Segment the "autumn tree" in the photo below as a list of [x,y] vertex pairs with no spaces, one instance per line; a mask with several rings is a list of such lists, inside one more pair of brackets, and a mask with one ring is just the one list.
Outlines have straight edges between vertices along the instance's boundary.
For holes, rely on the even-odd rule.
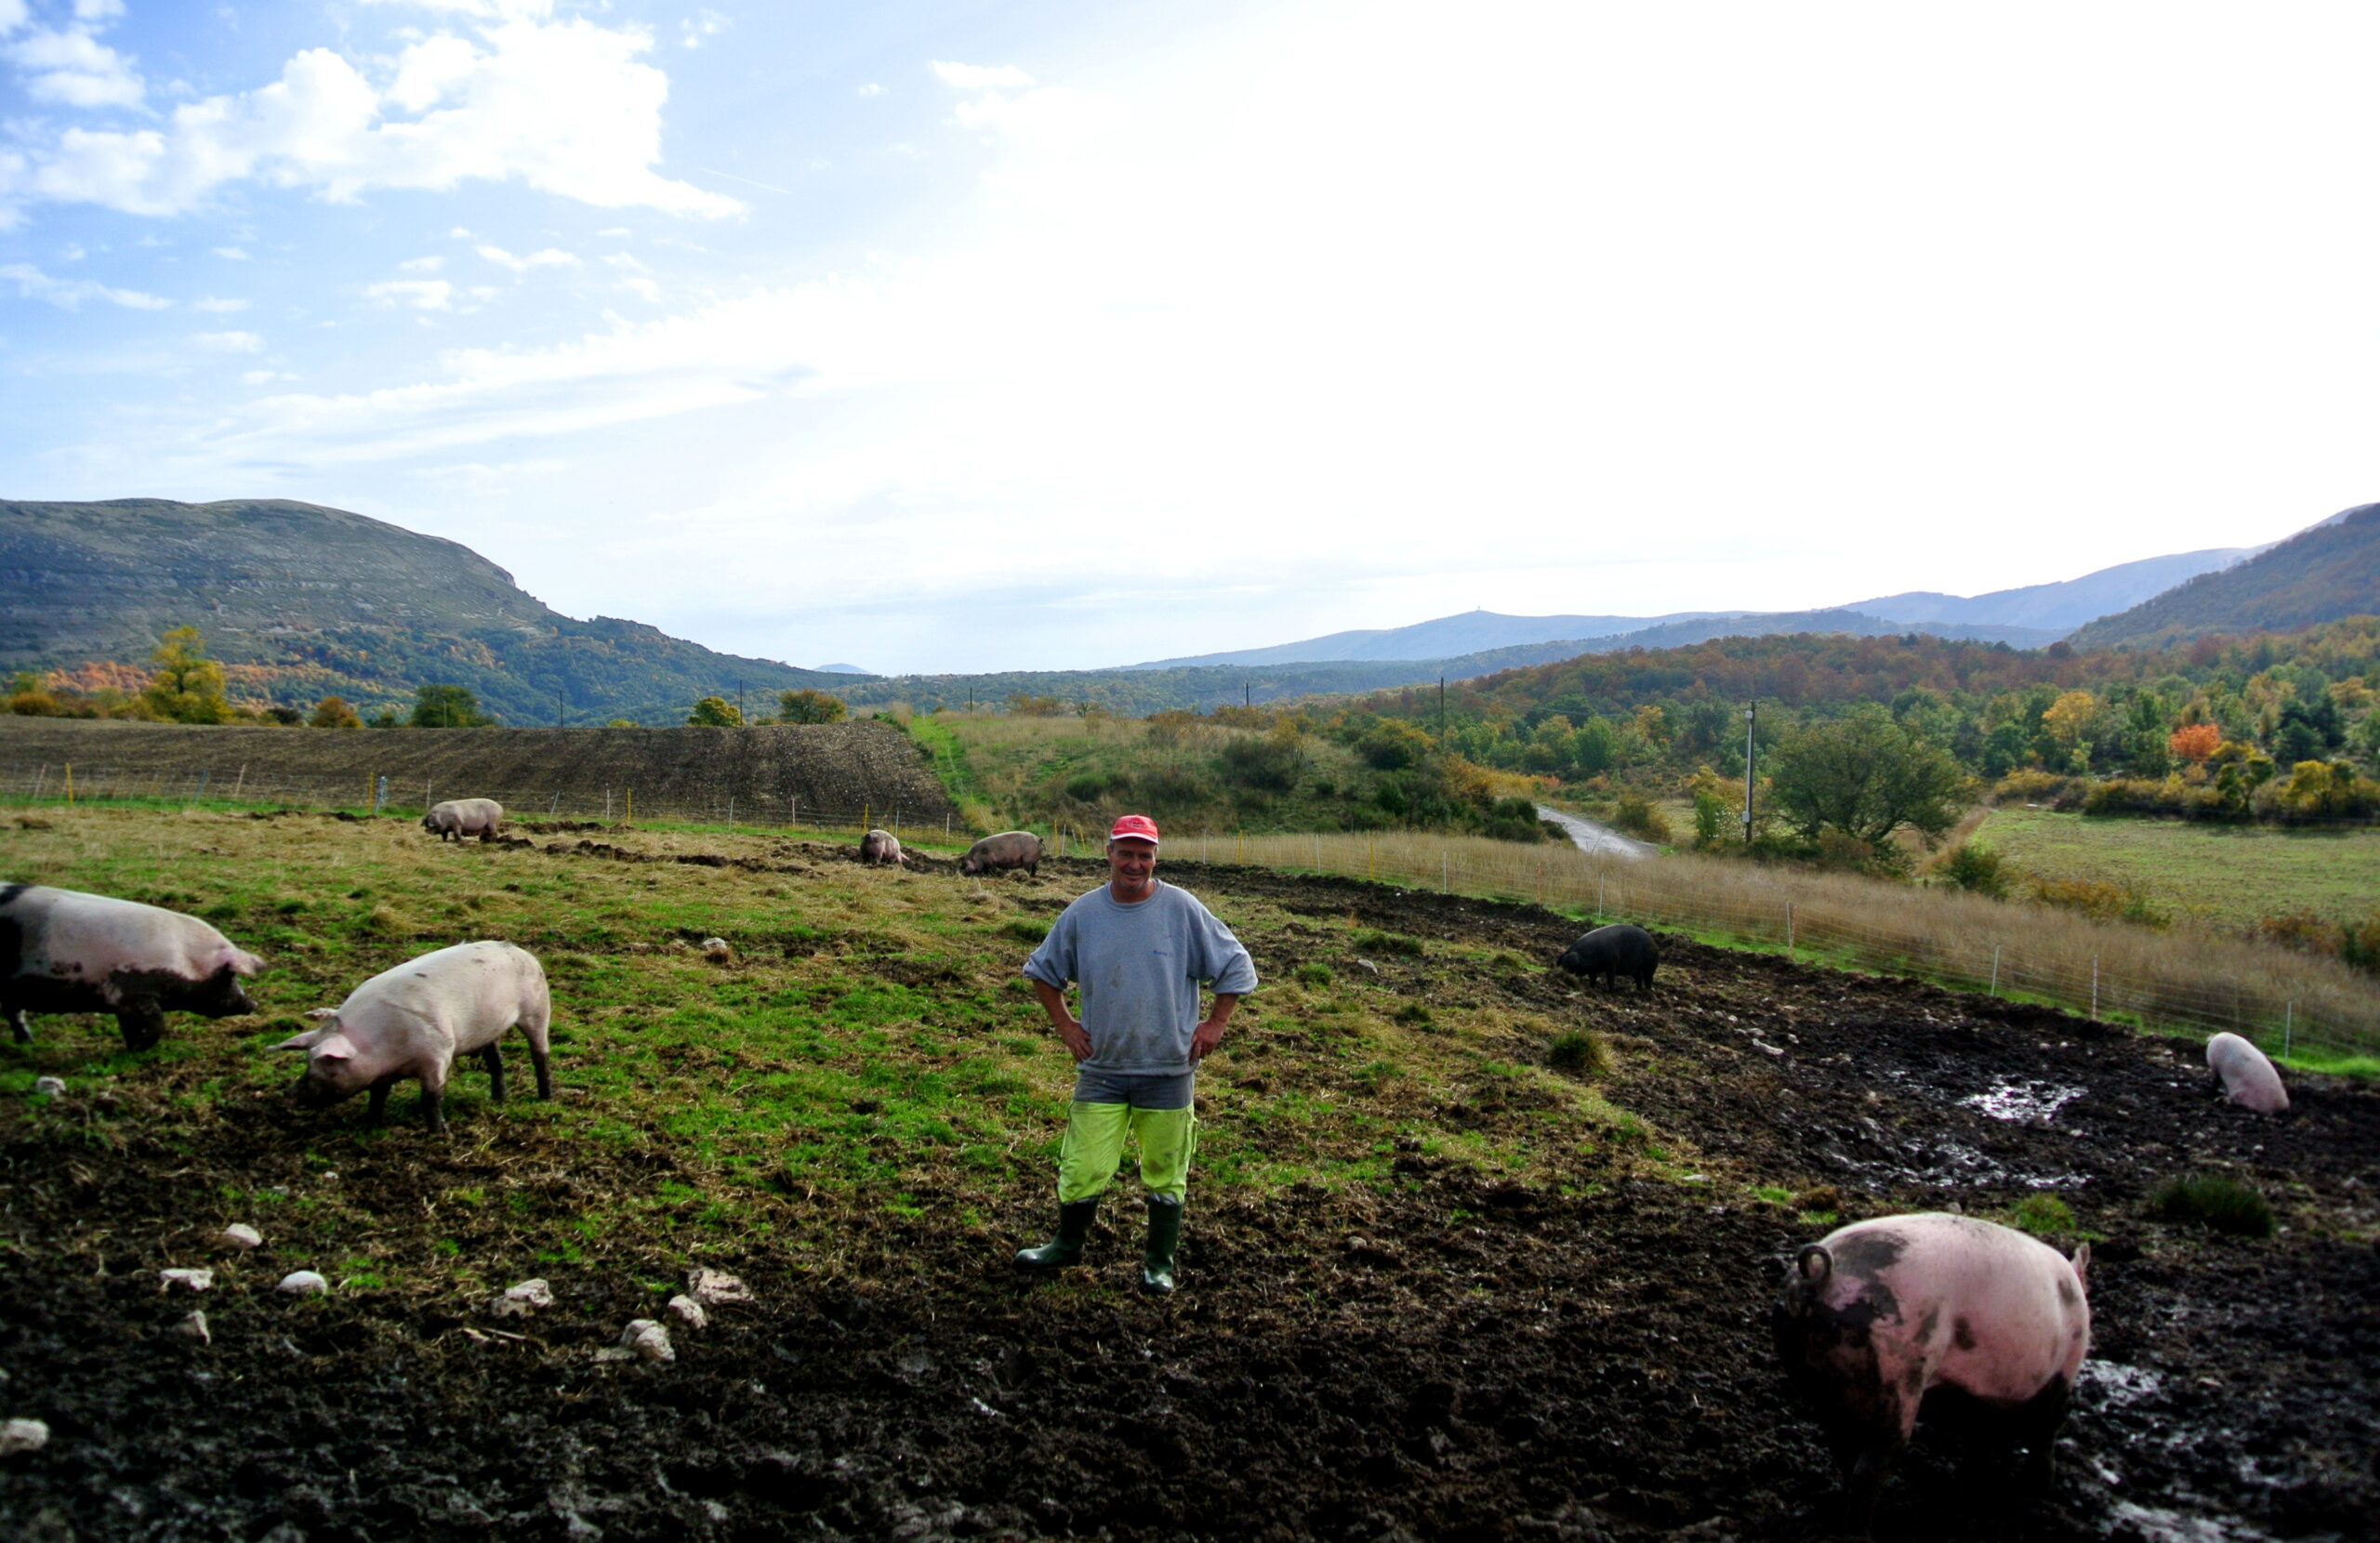
[[338,695],[328,695],[319,701],[308,721],[312,727],[336,729],[362,728],[362,719],[351,706]]
[[1782,818],[1804,836],[1814,838],[1830,826],[1870,845],[1879,845],[1904,824],[1934,837],[1948,829],[1957,818],[1955,803],[1965,775],[1947,751],[1911,737],[1882,707],[1871,705],[1836,722],[1814,724],[1791,734],[1779,745],[1773,778],[1773,802]]
[[689,726],[710,726],[722,727],[742,726],[744,721],[740,709],[719,695],[702,697],[694,706],[686,721]]
[[474,693],[464,686],[452,684],[434,684],[419,686],[410,719],[410,726],[438,728],[493,726],[496,719],[480,712]]
[[780,692],[780,721],[788,724],[823,724],[841,720],[846,717],[847,707],[841,700],[815,689],[805,688]]
[[2173,732],[2168,740],[2168,751],[2176,758],[2196,763],[2205,761],[2222,743],[2222,733],[2215,724],[2202,722],[2187,725]]
[[183,626],[165,631],[151,660],[157,669],[142,695],[143,702],[161,718],[177,722],[216,724],[230,721],[232,713],[225,696],[225,678],[220,663],[205,657],[203,639],[196,626]]

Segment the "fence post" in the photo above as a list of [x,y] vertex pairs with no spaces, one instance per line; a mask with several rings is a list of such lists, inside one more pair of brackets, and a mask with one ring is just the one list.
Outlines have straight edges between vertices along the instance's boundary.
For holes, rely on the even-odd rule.
[[2287,1059],[2290,1054],[2294,1033],[2294,999],[2285,1003],[2283,1059]]
[[2001,961],[2002,944],[1995,943],[1992,958],[1990,995],[1996,997]]
[[1793,953],[1795,939],[1794,903],[1789,899],[1786,908],[1786,940],[1789,956]]
[[245,767],[244,762],[240,767],[235,783],[235,787],[232,798],[235,802],[239,800],[244,790]]
[[[211,775],[211,769],[203,769],[199,785],[192,797],[192,803],[203,799]],[[71,782],[71,765],[68,769],[68,794],[70,805],[72,801]]]
[[612,795],[612,789],[607,785],[604,790],[605,804],[603,820],[607,825],[611,823],[613,799]]
[[632,786],[625,790],[626,808],[625,816],[625,823],[633,824],[633,791]]
[[1441,882],[1442,893],[1450,893],[1449,867],[1448,855],[1442,851],[1441,858]]
[[74,804],[74,796],[71,763],[64,763],[64,786],[66,801],[70,808]]
[[561,790],[558,789],[549,804],[549,820],[555,817],[558,812],[558,807]]
[[46,779],[46,767],[45,762],[38,770],[33,791],[28,799],[29,804],[38,799],[42,785]]
[[734,799],[732,795],[727,801],[727,827],[729,832],[733,833],[734,825]]
[[2092,966],[2091,1004],[2090,1017],[2095,1021],[2098,1019],[2099,1012],[2099,957],[2095,954]]
[[377,817],[382,812],[386,803],[388,780],[386,774],[380,774],[378,778],[373,799],[372,813]]
[[1599,867],[1597,876],[1598,881],[1595,917],[1599,921],[1605,914],[1605,890],[1606,876],[1605,870]]

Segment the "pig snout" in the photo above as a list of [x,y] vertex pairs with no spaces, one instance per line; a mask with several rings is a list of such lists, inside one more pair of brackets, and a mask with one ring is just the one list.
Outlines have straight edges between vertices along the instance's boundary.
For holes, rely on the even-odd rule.
[[286,1090],[286,1096],[294,1101],[308,1108],[320,1109],[336,1104],[348,1095],[348,1091],[337,1088],[329,1079],[316,1076],[311,1071],[299,1075]]

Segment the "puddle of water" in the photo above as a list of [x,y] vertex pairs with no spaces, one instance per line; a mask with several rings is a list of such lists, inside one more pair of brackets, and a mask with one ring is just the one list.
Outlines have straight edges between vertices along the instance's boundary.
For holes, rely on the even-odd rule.
[[2049,1121],[2062,1106],[2088,1091],[2085,1088],[2060,1086],[2034,1079],[2006,1079],[1988,1090],[1957,1101],[1960,1107],[1975,1109],[1990,1118],[2011,1122]]
[[2100,1408],[2122,1407],[2161,1392],[2164,1378],[2154,1369],[2094,1359],[2083,1361],[2077,1377],[2077,1391]]
[[2264,1543],[2269,1536],[2235,1519],[2192,1516],[2172,1510],[2120,1500],[2111,1510],[2115,1536],[2126,1539],[2138,1538],[2144,1543]]

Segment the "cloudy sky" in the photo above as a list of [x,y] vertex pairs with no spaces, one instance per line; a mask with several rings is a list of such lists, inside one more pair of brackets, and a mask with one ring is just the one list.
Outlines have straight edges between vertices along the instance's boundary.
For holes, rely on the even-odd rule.
[[2368,6],[1748,4],[1038,3],[569,0],[0,0],[0,497],[304,498],[467,542],[564,613],[629,616],[735,653],[889,670],[1092,666],[1412,622],[1477,606],[1513,613],[1803,608],[1911,588],[1975,594],[2164,552],[2269,541],[2380,492],[2374,425],[2380,10]]

